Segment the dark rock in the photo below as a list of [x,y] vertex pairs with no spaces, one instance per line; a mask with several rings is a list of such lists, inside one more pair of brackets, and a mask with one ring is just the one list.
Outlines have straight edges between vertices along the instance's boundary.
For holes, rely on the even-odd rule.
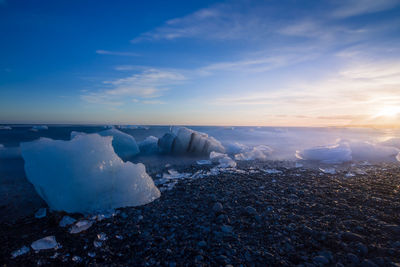
[[215,213],[219,213],[223,211],[223,206],[220,202],[216,202],[213,206],[213,210]]
[[313,258],[313,262],[318,265],[321,266],[327,265],[329,262],[329,260],[323,256],[321,255],[319,256],[317,256]]

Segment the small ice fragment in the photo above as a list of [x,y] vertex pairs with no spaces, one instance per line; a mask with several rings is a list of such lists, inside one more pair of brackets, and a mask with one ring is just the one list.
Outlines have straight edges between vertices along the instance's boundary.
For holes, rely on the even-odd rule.
[[78,256],[73,256],[72,258],[72,262],[73,261],[78,263],[82,261],[82,258]]
[[72,224],[76,222],[76,219],[73,218],[69,216],[64,216],[60,222],[59,221],[59,226],[61,227],[65,227]]
[[48,249],[52,249],[57,248],[58,244],[56,240],[55,236],[47,236],[32,243],[31,246],[35,251],[45,250]]
[[93,244],[95,248],[97,248],[101,247],[103,243],[100,241],[94,241]]
[[319,168],[320,171],[326,174],[336,174],[336,172],[335,168]]
[[212,151],[209,156],[210,160],[214,163],[218,163],[220,159],[225,158],[223,157],[227,157],[227,154],[217,152],[213,151]]
[[296,162],[295,164],[295,168],[299,168],[303,167],[303,164],[299,163]]
[[354,170],[354,172],[360,175],[366,175],[367,173],[363,170],[358,168]]
[[96,255],[96,253],[94,252],[88,252],[88,256],[92,258],[94,258]]
[[122,240],[124,238],[120,235],[116,235],[115,237],[120,240]]
[[261,170],[268,174],[278,174],[283,172],[275,169],[264,169],[266,170]]
[[199,160],[195,162],[199,165],[210,165],[213,163],[209,160]]
[[348,178],[350,177],[354,177],[356,175],[350,172],[349,172],[344,176]]
[[14,258],[15,258],[24,254],[28,253],[31,250],[26,246],[21,247],[20,249],[16,250],[11,253],[13,259]]
[[39,218],[38,219],[46,217],[46,208],[40,208],[35,214],[35,218]]
[[99,233],[101,234],[97,234],[97,238],[102,241],[106,241],[108,239],[105,233]]
[[236,168],[236,162],[234,160],[227,156],[224,157],[219,159],[218,158],[219,165],[216,167],[221,168]]
[[88,229],[92,226],[93,222],[91,221],[85,220],[81,220],[83,221],[78,221],[76,224],[71,227],[70,233],[73,234],[79,233]]
[[58,251],[57,253],[56,251],[53,256],[50,256],[51,259],[56,259],[59,255]]
[[168,174],[163,173],[163,178],[168,179],[177,179],[188,178],[193,174],[189,173],[179,173],[178,171],[171,169],[172,170],[168,170]]

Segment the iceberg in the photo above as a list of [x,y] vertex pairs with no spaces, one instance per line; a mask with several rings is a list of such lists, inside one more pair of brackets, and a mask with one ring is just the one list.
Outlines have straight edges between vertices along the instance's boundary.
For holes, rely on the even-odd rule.
[[352,152],[348,144],[338,144],[331,146],[320,146],[300,151],[296,151],[295,155],[298,159],[314,161],[319,161],[323,163],[332,164],[347,162],[352,160]]
[[213,151],[220,152],[224,152],[225,150],[221,143],[214,138],[207,135],[207,134],[199,132],[189,129],[185,127],[181,127],[176,129],[173,133],[166,133],[163,137],[159,139],[158,144],[160,152],[170,154],[176,154],[180,155],[184,154],[203,155],[209,155]]
[[148,136],[143,141],[138,143],[139,149],[141,154],[154,154],[158,152],[158,138],[153,136]]
[[[136,141],[133,136],[130,135],[113,128],[114,129],[105,130],[97,133],[102,136],[112,136],[113,138],[112,145],[115,151],[118,155],[118,156],[123,158],[130,157],[137,155],[139,153],[139,149],[137,145]],[[72,138],[78,135],[85,135],[85,133],[75,132],[73,131],[71,134],[71,138]]]
[[0,130],[12,130],[12,127],[8,126],[0,125]]
[[397,161],[399,161],[400,163],[400,151],[396,157]]
[[86,213],[91,213],[128,206],[136,206],[148,203],[160,197],[160,193],[150,176],[146,173],[145,166],[140,163],[123,162],[116,154],[112,146],[113,137],[107,136],[103,137],[97,134],[77,135],[70,141],[54,140],[46,138],[41,138],[32,142],[21,143],[22,155],[25,161],[25,171],[28,179],[34,186],[38,194],[44,199],[51,209],[59,211]]

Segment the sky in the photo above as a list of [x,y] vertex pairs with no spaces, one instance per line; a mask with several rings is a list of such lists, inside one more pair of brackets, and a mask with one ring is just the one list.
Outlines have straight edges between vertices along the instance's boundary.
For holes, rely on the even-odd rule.
[[142,124],[149,125],[241,125],[276,126],[359,126],[400,127],[400,0],[335,0],[317,1],[313,0],[215,1],[202,0],[182,1],[102,1],[0,0],[0,123]]

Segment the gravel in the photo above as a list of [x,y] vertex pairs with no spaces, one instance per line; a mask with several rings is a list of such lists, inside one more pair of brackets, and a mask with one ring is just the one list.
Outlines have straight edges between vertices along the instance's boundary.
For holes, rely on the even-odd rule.
[[[323,173],[316,169],[290,168],[283,164],[271,162],[239,164],[240,172],[223,173],[198,179],[182,179],[170,190],[163,191],[161,198],[147,205],[120,209],[111,215],[93,217],[49,211],[45,218],[36,219],[33,214],[12,224],[2,223],[0,227],[0,264],[21,266],[52,265],[69,266],[73,265],[120,266],[264,266],[268,265],[279,266],[398,266],[400,259],[400,169],[398,165],[372,165],[363,167],[366,174],[357,174],[353,177],[346,177],[347,169],[337,169],[336,174]],[[14,258],[12,253],[46,236],[54,236],[60,245],[55,249],[42,250],[36,253],[32,250]],[[70,234],[71,225],[63,228],[58,225],[66,214],[77,221],[88,220],[94,223],[90,228],[75,234]],[[195,173],[195,165],[178,171]],[[280,171],[271,173],[256,170],[272,168]]]

